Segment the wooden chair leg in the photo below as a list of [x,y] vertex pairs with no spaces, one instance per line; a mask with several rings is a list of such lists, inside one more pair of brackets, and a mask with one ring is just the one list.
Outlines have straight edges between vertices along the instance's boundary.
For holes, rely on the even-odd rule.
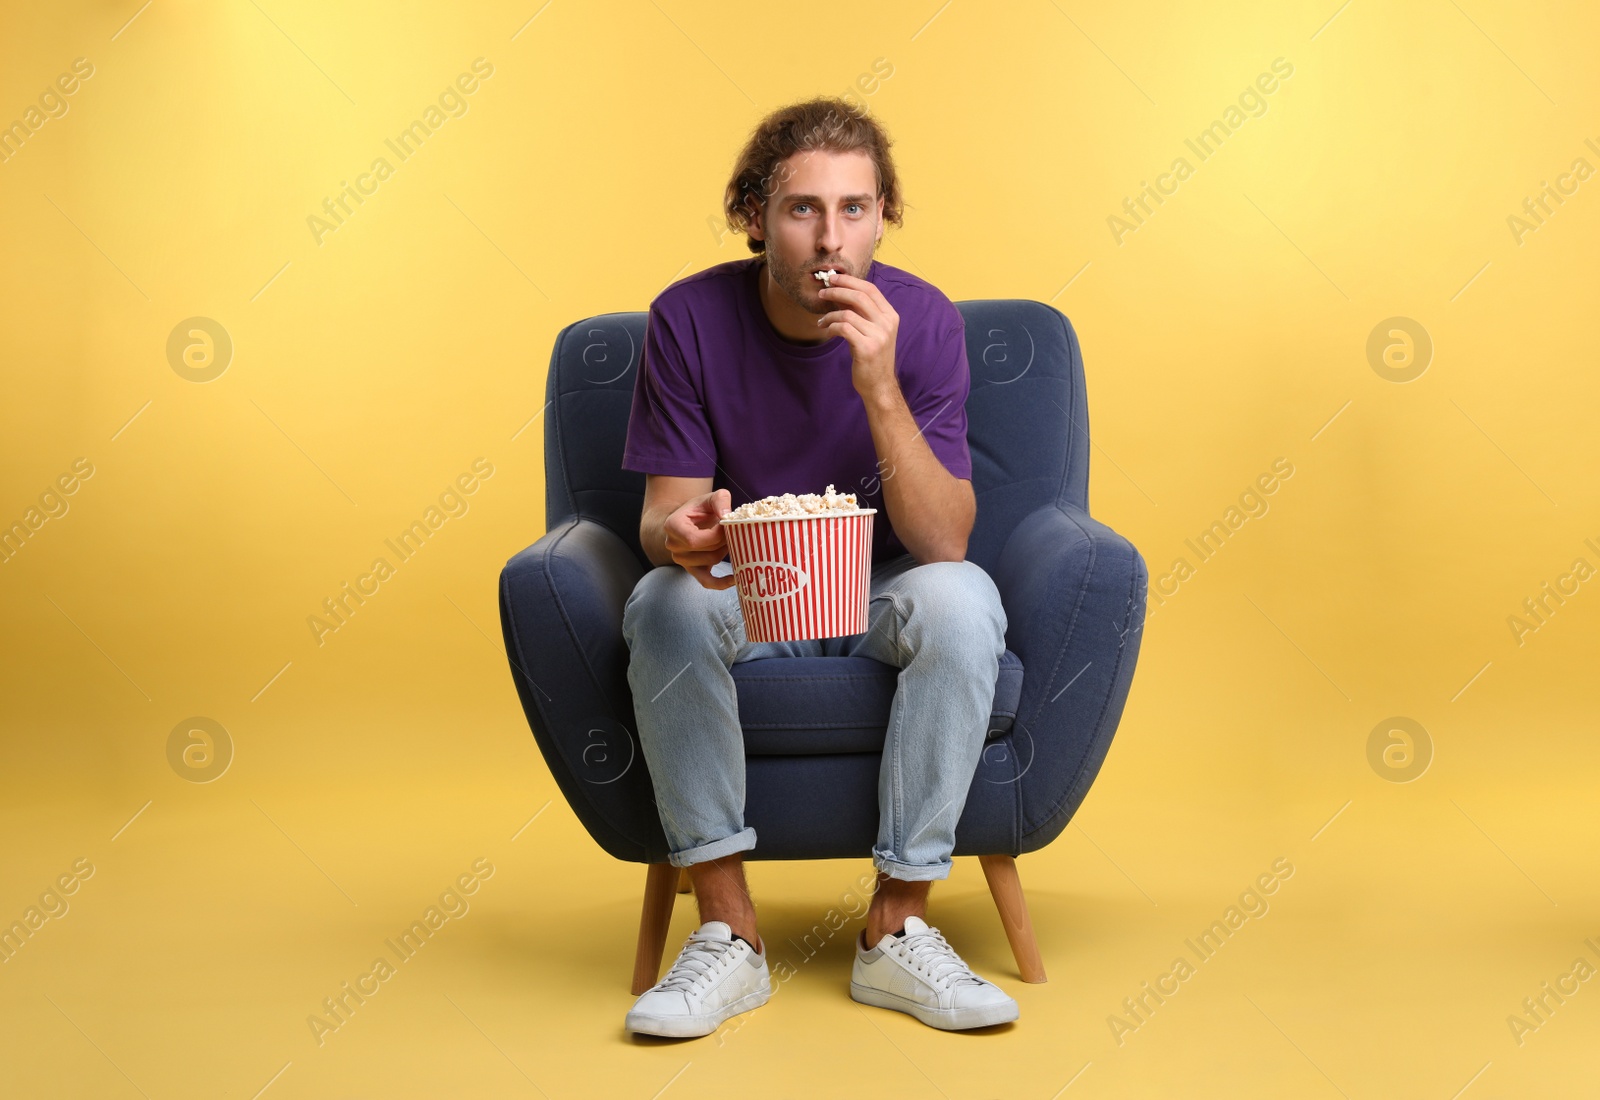
[[680,871],[680,876],[677,885],[677,894],[691,893],[692,885],[688,869],[683,867]]
[[980,862],[999,913],[1023,981],[1030,983],[1045,983],[1047,979],[1032,927],[1014,858],[1006,855],[979,856]]
[[675,889],[679,879],[679,869],[668,863],[653,863],[648,865],[631,992],[635,995],[641,994],[657,983],[668,930],[676,896]]

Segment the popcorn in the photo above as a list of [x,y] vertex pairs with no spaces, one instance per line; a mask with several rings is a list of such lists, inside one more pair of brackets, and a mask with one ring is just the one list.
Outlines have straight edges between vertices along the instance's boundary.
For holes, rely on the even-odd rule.
[[771,496],[739,506],[722,517],[724,521],[752,519],[789,518],[806,516],[847,514],[861,511],[855,494],[838,494],[833,485],[829,483],[824,494],[787,494]]
[[813,272],[814,277],[823,282],[825,287],[831,286],[830,280],[838,274],[835,270],[829,269],[827,270]]

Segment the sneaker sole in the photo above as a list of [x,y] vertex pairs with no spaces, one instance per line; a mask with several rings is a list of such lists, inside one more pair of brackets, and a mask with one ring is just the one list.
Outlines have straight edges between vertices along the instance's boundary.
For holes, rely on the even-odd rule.
[[631,1032],[674,1038],[698,1037],[710,1034],[728,1019],[766,1004],[772,994],[770,989],[755,991],[713,1013],[689,1016],[658,1016],[629,1012],[625,1020],[625,1029]]
[[862,985],[852,980],[850,990],[852,999],[858,1002],[910,1014],[928,1026],[943,1030],[961,1030],[1014,1021],[1020,1017],[1020,1007],[1015,1000],[990,1005],[950,1010],[933,1009],[890,992]]

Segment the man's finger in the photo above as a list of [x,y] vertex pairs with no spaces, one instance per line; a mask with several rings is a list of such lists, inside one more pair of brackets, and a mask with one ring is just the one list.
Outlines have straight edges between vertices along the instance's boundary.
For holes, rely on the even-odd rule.
[[673,551],[671,556],[675,562],[686,567],[709,567],[717,564],[726,557],[726,553],[721,549],[699,551],[689,550]]
[[833,279],[832,283],[845,289],[863,294],[880,306],[887,307],[887,301],[884,297],[880,288],[869,280],[841,273]]
[[726,547],[721,545],[712,547],[699,547],[669,546],[668,549],[675,560],[679,560],[687,564],[703,564],[708,565],[715,564],[727,556]]
[[725,549],[725,541],[720,531],[692,528],[687,531],[667,531],[664,541],[666,548],[673,552],[701,552]]
[[846,322],[850,323],[859,330],[865,332],[874,323],[869,319],[864,318],[861,314],[848,310],[832,311],[818,318],[818,327],[825,327],[834,322]]
[[737,580],[731,575],[725,576],[715,576],[711,574],[709,566],[687,567],[687,571],[705,588],[713,590],[724,590],[735,585]]
[[823,330],[827,335],[838,335],[843,337],[851,344],[852,348],[857,347],[860,340],[864,338],[865,334],[859,327],[848,320],[840,319],[826,326]]
[[732,511],[731,495],[725,488],[710,494],[705,498],[684,509],[683,513],[698,528],[703,530],[712,528],[720,521],[721,517]]
[[877,301],[863,291],[842,287],[824,290],[824,300],[846,306],[875,321],[881,316],[881,309]]
[[722,536],[717,518],[698,509],[685,509],[668,520],[664,528],[665,537],[671,538],[675,536],[692,541],[697,544],[704,544],[708,538],[720,540]]

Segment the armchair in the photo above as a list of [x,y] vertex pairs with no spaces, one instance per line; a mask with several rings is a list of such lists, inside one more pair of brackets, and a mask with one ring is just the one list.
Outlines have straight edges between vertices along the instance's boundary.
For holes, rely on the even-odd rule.
[[[1061,312],[1032,300],[963,301],[972,383],[967,408],[977,514],[966,557],[990,572],[1003,598],[1008,627],[987,740],[957,828],[955,855],[979,856],[1024,981],[1045,981],[1014,857],[1041,848],[1060,835],[1100,770],[1123,710],[1138,655],[1146,606],[1147,569],[1137,549],[1087,512],[1089,437],[1082,359],[1075,331]],[[657,980],[679,874],[669,863],[648,772],[637,742],[621,621],[624,602],[650,564],[638,542],[645,476],[621,469],[621,456],[646,314],[603,314],[568,326],[556,338],[548,375],[545,432],[547,533],[507,562],[499,579],[501,620],[513,681],[540,750],[566,799],[597,845],[615,858],[649,865],[632,990],[639,994]],[[763,659],[733,665],[747,758],[746,821],[760,836],[748,859],[810,859],[866,856],[876,838],[878,769],[898,670],[865,657]],[[830,691],[814,691],[818,677],[829,679]]]

